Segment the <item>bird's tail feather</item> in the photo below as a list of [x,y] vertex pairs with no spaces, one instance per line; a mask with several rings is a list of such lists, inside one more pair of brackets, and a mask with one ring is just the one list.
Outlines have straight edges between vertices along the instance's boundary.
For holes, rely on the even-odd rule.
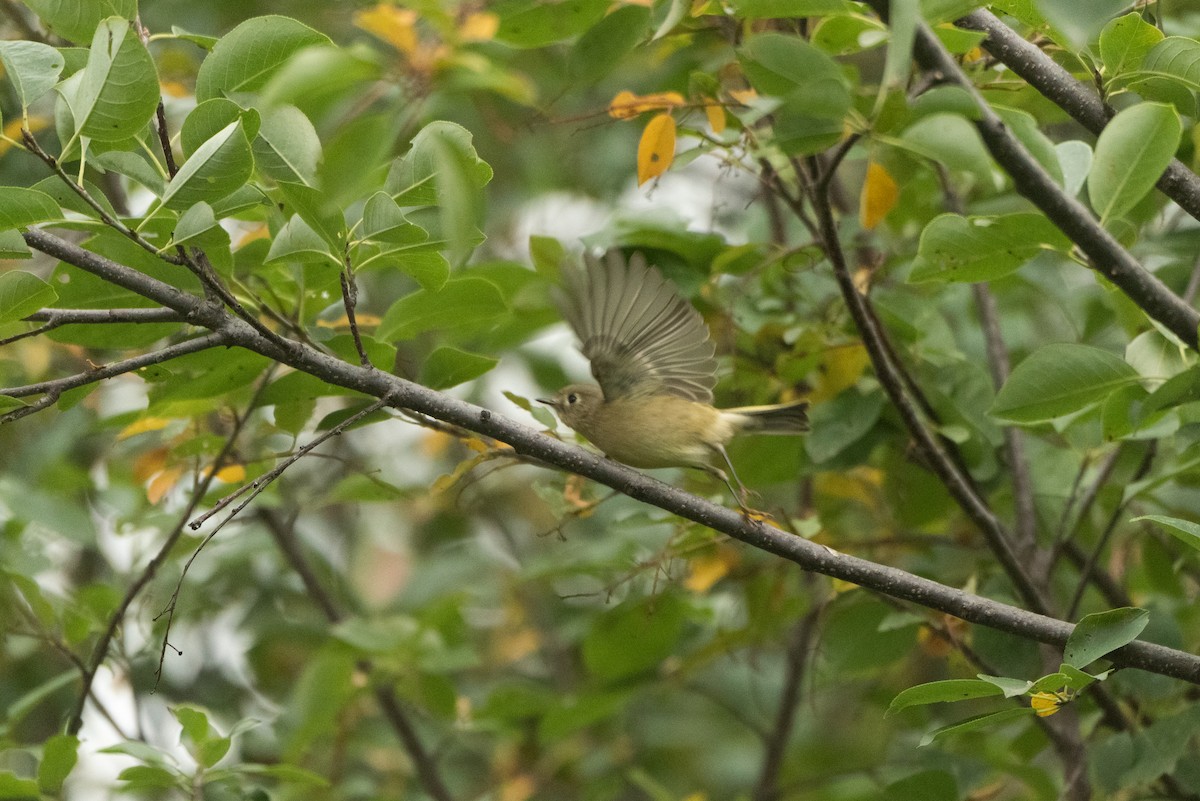
[[725,414],[738,416],[737,424],[742,431],[766,434],[795,434],[808,431],[810,427],[807,411],[809,403],[806,399],[783,404],[731,408],[721,410]]

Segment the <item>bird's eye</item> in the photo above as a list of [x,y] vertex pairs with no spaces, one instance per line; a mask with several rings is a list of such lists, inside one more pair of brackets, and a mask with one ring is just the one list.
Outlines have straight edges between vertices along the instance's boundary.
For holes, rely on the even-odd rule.
[[568,404],[575,404],[578,400],[578,395],[574,393],[569,393],[566,399]]

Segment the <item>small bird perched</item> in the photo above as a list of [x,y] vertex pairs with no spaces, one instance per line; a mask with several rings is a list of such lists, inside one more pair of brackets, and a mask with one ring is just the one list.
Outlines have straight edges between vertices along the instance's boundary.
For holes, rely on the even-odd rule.
[[[746,492],[726,452],[725,445],[738,433],[797,434],[808,430],[807,400],[777,405],[717,409],[712,405],[717,366],[715,348],[703,318],[641,254],[634,254],[627,264],[620,252],[613,250],[602,260],[585,255],[585,269],[565,268],[563,291],[555,298],[561,312],[580,340],[580,347],[598,384],[572,384],[539,401],[554,408],[561,420],[613,459],[637,468],[690,467],[700,469],[724,481],[744,511]],[[719,454],[738,487],[712,462]]]

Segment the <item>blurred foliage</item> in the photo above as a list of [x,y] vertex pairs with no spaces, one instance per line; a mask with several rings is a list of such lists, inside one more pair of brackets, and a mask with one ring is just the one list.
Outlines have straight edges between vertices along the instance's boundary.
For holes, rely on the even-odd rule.
[[[5,4],[0,162],[0,385],[11,390],[169,346],[197,333],[187,322],[73,322],[39,331],[38,309],[147,309],[151,302],[68,264],[33,256],[15,231],[44,223],[98,253],[197,295],[197,276],[158,255],[195,247],[254,320],[358,364],[340,281],[353,274],[363,349],[377,367],[570,436],[528,401],[583,373],[566,351],[550,296],[561,261],[585,247],[644,251],[702,311],[728,364],[717,391],[722,406],[812,398],[812,435],[737,442],[730,454],[763,506],[796,535],[1010,603],[1014,592],[980,537],[920,457],[874,374],[802,205],[765,189],[774,174],[800,198],[804,175],[843,154],[832,191],[843,243],[891,341],[980,492],[1009,522],[1015,494],[1002,426],[1020,425],[1029,464],[1048,595],[1081,617],[1116,605],[1079,578],[1087,553],[1139,610],[1094,617],[1064,659],[1046,661],[1033,644],[828,580],[578,479],[519,462],[507,446],[402,415],[367,417],[299,462],[208,543],[184,524],[367,404],[362,396],[240,349],[207,349],[64,392],[52,407],[0,427],[0,798],[436,798],[422,771],[439,773],[453,799],[1056,799],[1075,767],[1054,749],[1044,718],[1064,707],[1084,744],[1095,797],[1194,797],[1200,790],[1191,689],[1157,675],[1082,670],[1134,636],[1196,651],[1199,398],[1194,354],[1088,269],[1068,239],[1017,193],[976,135],[968,93],[910,76],[902,40],[856,1],[809,0],[327,3],[29,0]],[[993,3],[991,7],[1119,110],[1099,142],[977,47],[981,36],[949,23],[971,3],[921,2],[921,12],[1027,148],[1173,291],[1195,293],[1197,223],[1151,188],[1172,156],[1192,164],[1200,55],[1196,9],[1172,2],[1133,12],[1119,0],[1086,18],[1062,0]],[[997,393],[971,282],[988,282],[1015,370]],[[114,634],[78,731],[71,721],[81,684],[109,627]],[[1114,732],[1088,691],[1097,676],[1137,725]],[[416,753],[378,702],[392,692],[424,751]],[[669,479],[726,502],[717,482],[677,471]],[[177,175],[162,154],[156,110],[161,97]],[[22,142],[21,127],[63,168],[59,177]],[[918,4],[897,2],[899,29],[916,21]],[[0,393],[0,414],[33,402]],[[953,730],[969,713],[997,716]]]

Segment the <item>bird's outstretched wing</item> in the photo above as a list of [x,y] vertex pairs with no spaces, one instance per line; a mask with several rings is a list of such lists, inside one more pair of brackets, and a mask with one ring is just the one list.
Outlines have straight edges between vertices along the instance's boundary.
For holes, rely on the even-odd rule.
[[619,251],[612,250],[602,259],[585,255],[585,270],[570,267],[564,270],[564,288],[557,298],[559,309],[580,340],[582,353],[590,360],[591,371],[609,401],[622,397],[663,393],[711,404],[716,371],[715,348],[701,314],[679,295],[675,287],[637,253],[627,263]]

